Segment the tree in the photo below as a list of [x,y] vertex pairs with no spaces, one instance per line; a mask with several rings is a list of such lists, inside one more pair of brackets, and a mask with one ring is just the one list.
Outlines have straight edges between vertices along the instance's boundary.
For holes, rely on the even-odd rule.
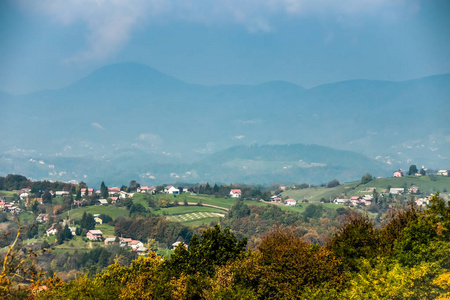
[[72,234],[67,224],[63,227],[65,228],[61,228],[61,230],[58,230],[57,235],[56,234],[57,238],[58,244],[62,244],[64,241],[72,239]]
[[132,204],[129,210],[129,214],[130,216],[135,213],[139,214],[147,212],[144,206],[139,203],[134,203],[136,204]]
[[199,240],[196,234],[192,238],[189,245],[189,249],[186,249],[184,245],[179,245],[171,256],[167,263],[167,267],[171,270],[175,271],[173,275],[178,276],[183,273],[192,275],[196,273],[212,276],[215,271],[215,267],[225,265],[228,261],[236,259],[245,251],[247,241],[246,237],[240,241],[231,233],[230,229],[226,229],[222,230],[219,225],[215,225],[214,228],[208,229],[203,232]]
[[367,173],[368,174],[363,175],[361,179],[361,184],[365,184],[371,181],[373,178],[371,174]]
[[423,177],[424,176],[426,175],[426,172],[424,168],[421,168],[420,173]]
[[135,181],[136,180],[131,180],[129,184],[128,191],[131,192],[135,192],[138,187],[140,187],[140,184]]
[[104,199],[108,198],[108,189],[104,182],[102,181],[100,190],[101,194],[100,192],[102,198],[106,198]]
[[82,196],[81,193],[81,189],[77,189],[76,197],[75,198],[76,200],[80,200]]
[[43,194],[42,197],[43,204],[44,203],[51,203],[51,195],[48,189],[46,189]]
[[94,218],[93,215],[88,213],[84,212],[82,218],[80,222],[80,227],[87,230],[87,231],[95,229],[95,225],[96,223]]
[[326,187],[329,188],[335,187],[341,184],[339,182],[337,179],[334,179],[328,183]]
[[307,206],[305,210],[302,214],[308,222],[308,219],[318,219],[323,216],[324,209],[322,205],[309,204],[311,205]]
[[149,251],[156,252],[158,249],[158,243],[155,239],[149,238],[147,243],[144,245]]
[[416,165],[411,165],[409,168],[408,176],[409,175],[413,175],[419,172],[418,171],[418,170]]

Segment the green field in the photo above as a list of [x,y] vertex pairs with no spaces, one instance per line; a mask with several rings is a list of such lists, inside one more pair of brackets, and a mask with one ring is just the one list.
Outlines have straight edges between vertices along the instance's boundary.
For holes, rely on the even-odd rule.
[[97,230],[101,230],[104,237],[110,237],[114,236],[114,226],[113,226],[106,224],[102,224],[100,225],[96,225],[95,228]]
[[[83,240],[81,236],[75,236],[69,241],[67,241],[60,245],[56,246],[54,251],[57,253],[60,252],[65,252],[77,250],[87,250],[91,249],[90,247],[90,243]],[[95,242],[95,244],[104,245],[104,244],[99,242]]]
[[202,219],[187,221],[182,222],[183,224],[187,226],[194,227],[204,225],[208,226],[212,221],[216,221],[219,219],[217,218],[204,218]]
[[120,216],[123,216],[128,217],[129,213],[125,208],[121,208],[113,206],[112,206],[93,205],[95,206],[90,206],[73,209],[69,211],[69,214],[72,219],[81,219],[84,212],[92,214],[104,214],[108,215],[114,219]]

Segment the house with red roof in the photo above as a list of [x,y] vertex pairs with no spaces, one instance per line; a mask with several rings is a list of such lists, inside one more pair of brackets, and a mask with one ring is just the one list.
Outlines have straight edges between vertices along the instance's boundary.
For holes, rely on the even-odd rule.
[[402,177],[403,176],[403,172],[400,170],[398,170],[394,172],[393,175],[395,177]]
[[285,205],[288,206],[295,206],[297,203],[298,202],[294,199],[290,198],[286,200],[285,201]]
[[110,188],[108,188],[108,192],[109,196],[118,196],[119,192],[120,192],[120,188],[114,187]]
[[119,241],[121,247],[126,247],[130,246],[130,244],[133,240],[130,238],[120,238]]
[[144,245],[141,241],[137,240],[132,240],[129,244],[130,247],[134,250],[135,250],[140,247],[143,247]]
[[82,188],[81,191],[81,195],[84,196],[86,195],[86,191],[88,192],[88,196],[91,196],[92,195],[94,191],[93,188]]
[[89,230],[86,235],[86,237],[90,240],[101,240],[102,238],[102,231],[100,230]]
[[230,193],[230,197],[233,198],[239,198],[241,197],[242,191],[239,189],[231,189]]

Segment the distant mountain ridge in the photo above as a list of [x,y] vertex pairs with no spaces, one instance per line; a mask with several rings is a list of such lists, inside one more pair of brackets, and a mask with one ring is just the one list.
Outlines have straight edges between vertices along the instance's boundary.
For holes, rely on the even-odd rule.
[[[139,153],[127,160],[132,165],[142,157],[149,162],[159,161],[172,165],[201,161],[209,155],[235,146],[279,144],[313,144],[360,153],[392,168],[405,167],[412,163],[437,168],[450,168],[450,128],[447,113],[450,109],[450,73],[402,82],[355,80],[328,84],[308,89],[283,81],[274,81],[256,85],[229,85],[205,86],[187,83],[143,65],[132,63],[123,63],[102,68],[65,88],[19,96],[11,96],[0,92],[2,108],[0,115],[0,154],[12,154],[15,158],[25,153],[34,153],[43,157],[84,158],[106,162],[101,165],[108,169],[107,161],[116,161],[127,151]],[[19,170],[13,159],[3,171]],[[237,158],[234,163],[239,164],[243,158]],[[251,182],[253,174],[246,178]],[[126,171],[113,169],[118,173]]]

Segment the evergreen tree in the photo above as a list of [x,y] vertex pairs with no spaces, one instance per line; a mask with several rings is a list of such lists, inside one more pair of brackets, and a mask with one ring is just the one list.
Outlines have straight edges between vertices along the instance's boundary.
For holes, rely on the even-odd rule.
[[42,196],[42,199],[43,203],[51,203],[51,195],[49,191],[49,190],[46,189]]
[[108,189],[104,182],[105,181],[102,181],[100,190],[101,192],[101,197],[106,199],[107,197],[108,199]]

